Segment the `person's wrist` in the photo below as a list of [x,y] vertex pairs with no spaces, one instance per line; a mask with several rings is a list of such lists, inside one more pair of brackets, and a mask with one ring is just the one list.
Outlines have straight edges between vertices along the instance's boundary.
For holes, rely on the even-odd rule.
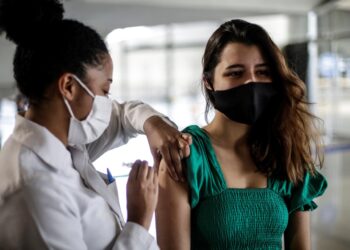
[[146,135],[152,132],[153,130],[154,132],[154,128],[157,127],[157,123],[158,125],[163,122],[164,122],[161,117],[157,116],[152,116],[148,118],[145,122],[143,128]]

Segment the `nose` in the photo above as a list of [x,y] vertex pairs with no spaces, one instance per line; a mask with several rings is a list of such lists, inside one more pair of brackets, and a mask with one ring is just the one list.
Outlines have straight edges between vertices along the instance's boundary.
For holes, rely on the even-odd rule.
[[246,79],[244,80],[244,84],[245,84],[252,82],[258,82],[259,78],[258,80],[258,77],[254,71],[255,70],[247,72]]

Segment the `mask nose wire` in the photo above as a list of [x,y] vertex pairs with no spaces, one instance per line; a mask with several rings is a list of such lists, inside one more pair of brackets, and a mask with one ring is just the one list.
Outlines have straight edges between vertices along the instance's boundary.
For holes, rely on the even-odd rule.
[[77,76],[73,75],[72,76],[80,85],[92,98],[95,98],[95,96],[89,88],[77,77]]

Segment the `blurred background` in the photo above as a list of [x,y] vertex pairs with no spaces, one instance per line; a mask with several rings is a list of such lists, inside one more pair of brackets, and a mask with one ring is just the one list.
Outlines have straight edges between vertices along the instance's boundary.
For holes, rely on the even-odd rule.
[[[148,103],[171,118],[181,129],[191,124],[204,125],[204,99],[200,89],[201,67],[201,59],[206,42],[214,30],[224,21],[235,18],[240,18],[259,24],[265,28],[285,54],[290,65],[306,83],[313,113],[324,120],[322,132],[324,137],[325,151],[325,167],[320,171],[328,178],[329,186],[324,196],[317,200],[319,208],[312,213],[312,235],[313,249],[328,250],[341,250],[350,249],[350,194],[350,137],[350,0],[243,0],[223,0],[219,1],[209,0],[65,0],[66,18],[77,19],[95,28],[105,39],[109,47],[114,63],[114,80],[111,90],[112,96],[119,101],[138,99]],[[14,118],[16,113],[25,110],[27,104],[25,98],[19,95],[16,89],[12,71],[12,60],[15,46],[1,36],[0,41],[0,147],[14,128]],[[110,151],[95,162],[96,168],[105,173],[107,166],[117,178],[122,208],[126,217],[125,187],[129,169],[122,164],[133,162],[137,159],[145,159],[153,163],[145,136],[139,136],[129,142],[127,146]],[[150,232],[155,235],[154,224]]]

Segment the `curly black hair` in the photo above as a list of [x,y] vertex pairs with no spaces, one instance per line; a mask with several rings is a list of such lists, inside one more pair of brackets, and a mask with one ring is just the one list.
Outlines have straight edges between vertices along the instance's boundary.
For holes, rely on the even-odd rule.
[[29,99],[30,103],[39,103],[43,99],[48,87],[56,81],[63,73],[68,72],[75,74],[81,79],[85,79],[86,69],[89,66],[97,66],[102,64],[104,59],[108,54],[108,50],[103,40],[97,32],[91,28],[77,21],[63,18],[64,10],[62,5],[59,0],[0,0],[0,33],[5,32],[7,38],[17,44],[16,50],[13,63],[14,69],[14,74],[19,90],[23,94]]

